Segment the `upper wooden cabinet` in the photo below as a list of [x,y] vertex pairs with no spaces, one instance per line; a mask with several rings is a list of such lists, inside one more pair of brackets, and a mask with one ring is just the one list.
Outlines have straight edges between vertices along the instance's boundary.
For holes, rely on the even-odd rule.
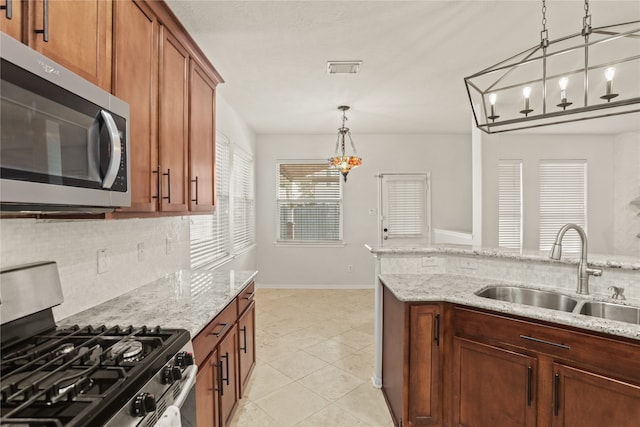
[[125,214],[166,212],[170,213],[201,212],[213,212],[215,201],[215,86],[223,81],[163,2],[149,2],[141,0],[122,0],[114,3],[114,44],[113,93],[130,104],[131,144],[130,156],[132,205],[122,210]]
[[8,8],[2,9],[1,30],[18,39],[54,61],[108,91],[111,90],[112,17],[112,0],[7,0],[6,5],[10,5],[11,18],[7,18]]
[[192,59],[190,71],[189,146],[189,211],[211,211],[215,203],[215,98],[216,85]]
[[157,210],[158,179],[154,172],[158,173],[157,127],[158,111],[157,99],[158,69],[158,41],[159,25],[156,17],[144,2],[128,1],[115,1],[114,7],[113,93],[130,105],[130,170],[131,208],[126,210],[137,212],[152,212]]

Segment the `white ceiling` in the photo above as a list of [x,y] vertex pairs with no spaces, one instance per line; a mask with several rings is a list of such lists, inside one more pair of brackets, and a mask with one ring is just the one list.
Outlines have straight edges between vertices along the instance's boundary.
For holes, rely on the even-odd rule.
[[[167,0],[168,4],[224,78],[219,92],[257,134],[289,134],[332,133],[341,124],[337,105],[350,105],[349,124],[355,134],[378,133],[387,134],[410,133],[470,133],[471,113],[463,78],[539,43],[541,26],[541,1],[516,0],[508,1],[236,1]],[[563,1],[547,0],[547,25],[550,40],[578,32],[582,29],[583,4],[581,0]],[[640,129],[640,114],[636,113],[616,117],[542,128],[543,132],[615,133]],[[593,27],[640,19],[640,0],[590,0]],[[363,60],[361,71],[358,75],[326,75],[327,60]]]

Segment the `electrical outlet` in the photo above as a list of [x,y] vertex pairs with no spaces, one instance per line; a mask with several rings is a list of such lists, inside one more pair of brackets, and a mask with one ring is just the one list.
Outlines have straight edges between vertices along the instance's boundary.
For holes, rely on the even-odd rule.
[[354,267],[352,266],[354,265],[349,264],[347,267],[347,271],[349,272],[353,272]]
[[98,274],[100,274],[105,273],[108,269],[108,264],[107,253],[106,249],[99,249],[97,252],[97,270]]
[[368,215],[371,216],[375,216],[376,214],[377,213],[375,208],[370,208],[368,211]]
[[166,237],[166,255],[172,254],[171,253],[173,249],[173,239],[170,237]]
[[141,242],[137,244],[137,254],[138,262],[140,262],[144,261],[145,257],[145,243],[143,242]]

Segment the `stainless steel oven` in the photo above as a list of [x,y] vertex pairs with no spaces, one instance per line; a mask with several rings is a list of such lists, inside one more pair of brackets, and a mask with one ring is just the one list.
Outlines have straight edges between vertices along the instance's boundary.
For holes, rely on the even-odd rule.
[[121,100],[57,64],[25,45],[0,32],[1,77],[0,98],[0,203],[3,211],[106,210],[130,205],[129,174],[129,106]]

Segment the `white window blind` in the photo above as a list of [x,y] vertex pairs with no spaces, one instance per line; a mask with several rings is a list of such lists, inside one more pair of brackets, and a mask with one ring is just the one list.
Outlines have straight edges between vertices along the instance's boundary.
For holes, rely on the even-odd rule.
[[[585,160],[565,160],[559,161],[545,160],[540,162],[539,169],[539,179],[540,183],[539,202],[540,229],[539,234],[540,243],[539,247],[541,251],[546,251],[551,249],[558,231],[562,226],[568,223],[575,223],[587,231],[587,164]],[[563,239],[563,252],[580,252],[580,238],[576,232],[570,230]]]
[[498,213],[498,245],[502,248],[516,249],[521,250],[522,246],[523,203],[522,198],[522,160],[499,160],[498,168],[499,172],[498,183],[499,188]]
[[191,268],[205,267],[230,255],[230,232],[229,209],[229,175],[230,167],[229,140],[223,135],[217,132],[216,137],[216,203],[213,215],[191,215],[190,234]]
[[278,231],[277,240],[283,242],[303,242],[326,243],[342,241],[342,200],[343,196],[339,170],[330,168],[325,160],[295,162],[291,161],[279,161],[276,166],[277,186]]
[[389,180],[387,184],[388,188],[388,198],[387,225],[389,238],[419,238],[423,236],[425,229],[423,225],[425,222],[426,206],[425,201],[426,191],[424,179],[415,179]]
[[235,252],[251,245],[254,243],[254,217],[253,158],[248,154],[234,145],[233,164],[233,182],[234,186],[233,209],[233,246]]

